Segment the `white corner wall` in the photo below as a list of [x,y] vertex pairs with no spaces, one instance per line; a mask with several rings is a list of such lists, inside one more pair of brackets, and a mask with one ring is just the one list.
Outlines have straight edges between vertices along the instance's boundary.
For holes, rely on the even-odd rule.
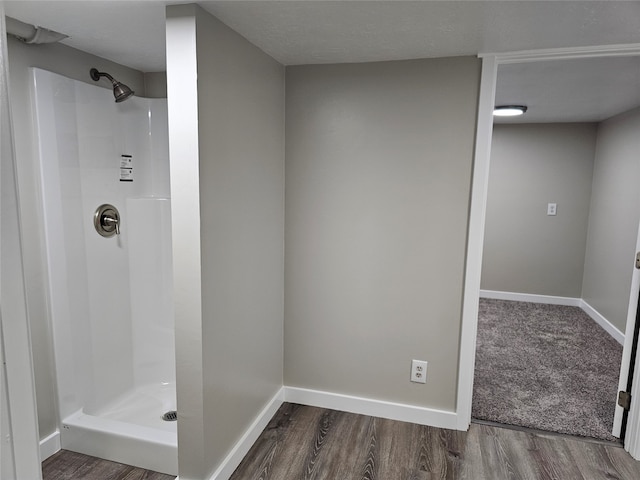
[[244,454],[242,448],[253,443],[246,431],[261,430],[260,420],[273,414],[282,386],[283,340],[284,254],[284,68],[195,4],[167,7],[167,69],[171,178],[178,410],[179,471],[181,480],[228,477]]

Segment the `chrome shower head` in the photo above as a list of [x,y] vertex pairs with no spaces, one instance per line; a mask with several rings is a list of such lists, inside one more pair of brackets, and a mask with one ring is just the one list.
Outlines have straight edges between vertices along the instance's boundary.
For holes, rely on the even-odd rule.
[[127,99],[132,96],[135,92],[126,85],[119,82],[106,72],[100,72],[95,68],[91,68],[90,73],[91,78],[95,81],[97,81],[103,76],[107,77],[112,83],[113,89],[113,93],[115,98],[115,102],[121,102]]

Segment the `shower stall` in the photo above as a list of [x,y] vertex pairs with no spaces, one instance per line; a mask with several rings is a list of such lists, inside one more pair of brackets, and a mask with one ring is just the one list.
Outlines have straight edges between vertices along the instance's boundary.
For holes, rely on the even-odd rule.
[[167,116],[167,99],[147,99],[134,96],[117,104],[111,91],[35,68],[32,72],[34,105],[38,136],[43,206],[43,225],[46,241],[49,293],[62,448],[171,474],[177,474],[177,453],[174,330],[172,294],[171,234]]

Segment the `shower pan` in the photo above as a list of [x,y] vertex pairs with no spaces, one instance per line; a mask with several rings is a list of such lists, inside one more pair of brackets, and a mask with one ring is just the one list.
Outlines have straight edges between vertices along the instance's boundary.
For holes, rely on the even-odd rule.
[[62,448],[170,474],[177,474],[177,438],[175,413],[176,407],[174,335],[172,291],[170,198],[166,99],[148,99],[132,96],[125,102],[115,103],[109,90],[34,68],[32,75],[41,171],[44,229],[46,243],[50,305]]

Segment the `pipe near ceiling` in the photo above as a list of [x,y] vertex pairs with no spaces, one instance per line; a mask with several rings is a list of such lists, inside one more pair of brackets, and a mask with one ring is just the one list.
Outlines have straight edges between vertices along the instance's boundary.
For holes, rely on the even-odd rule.
[[55,43],[69,37],[67,35],[41,27],[37,27],[20,21],[10,17],[6,17],[6,28],[7,34],[11,35],[23,42],[27,44],[38,44]]

